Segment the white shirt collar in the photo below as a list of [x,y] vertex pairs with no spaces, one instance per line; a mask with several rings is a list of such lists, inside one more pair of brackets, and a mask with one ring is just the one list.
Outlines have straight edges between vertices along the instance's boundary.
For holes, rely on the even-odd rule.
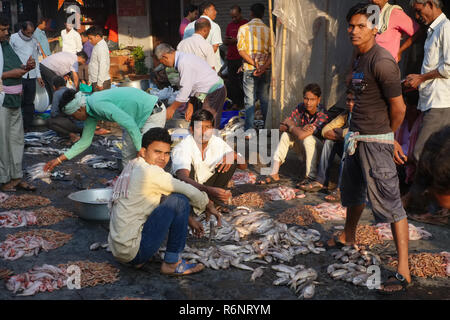
[[440,23],[447,19],[446,15],[443,13],[441,13],[430,25],[428,28],[428,32],[431,33],[433,32]]

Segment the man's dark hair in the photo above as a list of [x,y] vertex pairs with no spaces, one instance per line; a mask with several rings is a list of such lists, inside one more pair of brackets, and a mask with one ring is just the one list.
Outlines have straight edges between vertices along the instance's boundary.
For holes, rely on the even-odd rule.
[[237,10],[240,14],[241,12],[242,11],[240,6],[238,5],[234,5],[229,9],[232,10]]
[[316,83],[313,83],[306,85],[303,91],[303,95],[307,94],[305,93],[307,92],[311,92],[315,95],[320,98],[322,93],[321,90],[320,86]]
[[212,6],[216,7],[215,6],[214,3],[210,1],[204,1],[206,2],[202,2],[199,6],[199,12],[201,16],[204,12],[206,10]]
[[250,8],[251,13],[252,12],[254,17],[261,19],[262,19],[264,15],[265,7],[262,3],[255,3],[257,4],[253,4]]
[[71,102],[74,99],[77,92],[76,91],[72,89],[67,89],[63,94],[60,101],[59,106],[60,111],[63,112],[63,110],[67,104]]
[[53,86],[57,89],[61,87],[62,87],[66,86],[66,82],[63,77],[59,76],[55,76],[52,81]]
[[43,24],[42,23],[47,21],[47,18],[43,17],[39,19],[38,18],[36,26],[41,25],[39,24]]
[[99,27],[93,26],[94,27],[90,27],[87,31],[88,36],[89,35],[95,36],[99,35],[97,36],[103,37],[104,33],[103,29]]
[[87,30],[81,33],[79,34],[84,37],[88,37],[88,33]]
[[187,17],[189,14],[190,13],[195,11],[198,10],[198,6],[191,4],[187,6],[184,10],[184,17]]
[[354,96],[355,96],[355,90],[352,88],[347,88],[346,93],[346,95],[351,94]]
[[22,23],[21,26],[21,30],[23,31],[27,30],[28,27],[30,27],[34,29],[34,24],[30,21],[26,21]]
[[440,194],[450,194],[450,125],[448,125],[439,131],[432,134],[425,144],[417,167],[416,178],[418,183],[425,188],[431,188],[433,192]]
[[369,12],[369,7],[372,5],[369,3],[359,3],[354,6],[350,8],[347,14],[346,18],[347,22],[350,22],[351,18],[355,15],[361,14],[366,16],[368,19],[372,14],[373,13]]
[[0,25],[3,26],[10,26],[10,19],[5,16],[0,16]]
[[88,60],[88,56],[83,50],[79,52],[78,51],[76,55],[80,57],[81,57],[86,61]]
[[212,113],[205,109],[200,109],[193,113],[190,124],[190,127],[194,127],[196,121],[201,121],[199,122],[206,121],[211,121],[211,122],[214,126],[214,117]]
[[143,135],[142,140],[142,148],[146,148],[154,142],[156,141],[163,142],[169,144],[173,143],[172,142],[171,137],[167,129],[158,127],[154,127],[149,130]]
[[194,25],[195,29],[196,32],[201,30],[205,28],[211,28],[211,24],[208,19],[204,18],[200,18],[198,19],[197,19]]

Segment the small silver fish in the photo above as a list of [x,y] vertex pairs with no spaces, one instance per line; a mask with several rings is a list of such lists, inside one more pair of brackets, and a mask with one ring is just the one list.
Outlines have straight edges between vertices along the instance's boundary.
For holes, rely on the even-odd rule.
[[346,274],[348,271],[344,269],[339,269],[334,271],[330,274],[332,278],[335,278],[340,277]]
[[91,244],[89,248],[91,251],[98,250],[101,246],[101,244],[97,242],[92,244]]
[[302,292],[301,295],[304,299],[309,299],[313,297],[315,293],[315,286],[314,284],[310,284],[305,287]]
[[264,272],[264,267],[258,267],[258,269],[257,267],[253,273],[252,273],[251,277],[251,281],[253,281],[253,282],[258,278],[262,276]]

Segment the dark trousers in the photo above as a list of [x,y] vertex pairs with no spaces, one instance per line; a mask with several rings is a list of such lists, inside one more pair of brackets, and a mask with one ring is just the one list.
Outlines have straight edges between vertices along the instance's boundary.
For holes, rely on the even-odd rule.
[[[237,164],[233,164],[230,168],[226,173],[221,173],[216,170],[216,171],[213,176],[212,176],[203,184],[206,186],[216,187],[224,189],[226,189],[229,181],[230,181],[237,167]],[[191,166],[190,177],[190,178],[195,180],[195,170],[193,166]]]
[[243,73],[237,73],[238,69],[242,66],[242,58],[237,60],[228,60],[228,74],[227,89],[229,94],[229,98],[234,102],[232,103],[240,106],[238,107],[243,107],[244,103],[244,97],[243,84],[242,86],[243,80]]
[[32,79],[22,79],[23,90],[22,103],[21,108],[22,106],[23,124],[25,130],[30,128],[32,124],[33,119],[35,110],[34,102],[36,93],[36,78]]
[[56,132],[60,135],[65,137],[69,136],[70,133],[76,133],[81,134],[83,129],[79,127],[68,117],[60,115],[56,116],[47,120],[47,127],[52,130]]
[[340,141],[335,141],[326,139],[324,144],[322,150],[317,177],[317,181],[323,185],[328,186],[330,175],[330,170],[334,161],[336,154],[342,157],[344,147],[344,143]]
[[57,76],[57,74],[53,71],[42,64],[40,64],[40,69],[42,78],[45,84],[49,97],[50,104],[51,102],[52,104],[53,92],[54,92],[53,87],[53,78]]

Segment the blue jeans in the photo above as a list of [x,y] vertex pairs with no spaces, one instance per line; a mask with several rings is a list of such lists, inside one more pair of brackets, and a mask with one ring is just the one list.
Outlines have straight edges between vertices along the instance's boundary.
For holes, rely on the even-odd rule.
[[255,77],[253,74],[254,71],[244,71],[243,80],[243,88],[245,96],[244,98],[245,112],[245,130],[253,128],[255,109],[255,104],[256,100],[260,100],[262,115],[265,123],[267,113],[269,96],[270,76],[270,71],[266,71],[264,74],[259,77]]
[[165,263],[175,263],[179,261],[179,257],[185,246],[186,242],[188,223],[188,219],[190,211],[189,199],[185,196],[181,194],[171,194],[155,209],[148,218],[143,227],[139,251],[134,259],[129,263],[133,265],[141,264],[149,260],[160,248],[167,234],[168,234],[167,247],[164,259]]
[[[343,142],[339,142],[327,139],[324,143],[322,150],[317,176],[316,180],[324,186],[328,186],[330,170],[332,166],[336,154],[342,157],[344,146]],[[339,179],[338,186],[340,181],[340,174]],[[341,167],[339,171],[341,173]]]

